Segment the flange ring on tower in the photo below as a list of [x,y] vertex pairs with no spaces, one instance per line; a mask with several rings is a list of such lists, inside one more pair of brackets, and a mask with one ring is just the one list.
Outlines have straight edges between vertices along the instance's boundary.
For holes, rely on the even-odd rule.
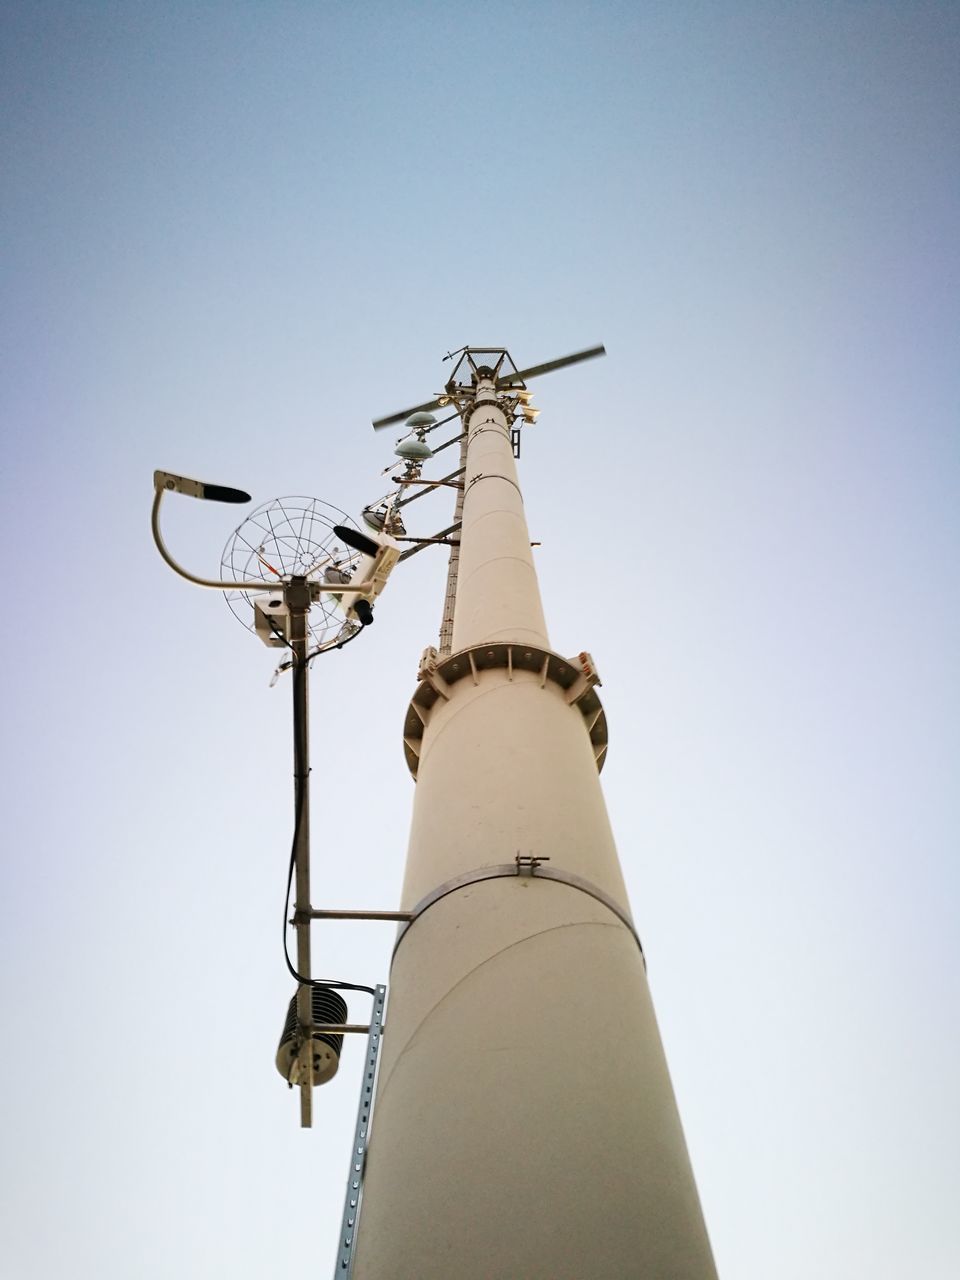
[[434,647],[427,648],[421,657],[418,686],[411,700],[404,722],[404,748],[407,764],[413,777],[417,777],[422,739],[433,709],[439,700],[449,701],[451,686],[468,677],[478,686],[484,673],[498,672],[509,683],[520,673],[538,676],[541,689],[549,682],[559,687],[569,705],[577,708],[583,718],[599,772],[604,765],[608,742],[607,720],[595,687],[601,683],[591,656],[584,652],[569,660],[550,650],[528,644],[509,642],[495,642],[473,646],[442,657]]

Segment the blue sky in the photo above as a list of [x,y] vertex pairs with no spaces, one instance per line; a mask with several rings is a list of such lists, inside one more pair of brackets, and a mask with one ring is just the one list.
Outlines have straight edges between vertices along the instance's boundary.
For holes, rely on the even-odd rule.
[[[147,520],[155,466],[248,488],[257,500],[307,492],[353,513],[381,491],[394,437],[373,436],[369,419],[435,392],[451,347],[502,342],[523,365],[603,340],[607,359],[542,380],[539,423],[525,434],[520,471],[554,647],[595,654],[611,733],[604,783],[718,1266],[726,1280],[954,1278],[960,1268],[958,1045],[958,312],[958,11],[949,4],[230,4],[40,3],[5,5],[2,20],[3,520],[7,572],[2,996],[5,1021],[2,1270],[9,1276],[261,1277],[298,1265],[296,1225],[306,1223],[318,1273],[332,1266],[358,1085],[359,1045],[316,1099],[322,1122],[305,1135],[271,1060],[290,993],[277,937],[291,818],[288,685],[268,689],[273,657],[238,626],[221,600],[180,583],[152,551]],[[316,662],[313,684],[315,898],[330,905],[390,907],[399,893],[411,796],[399,732],[421,649],[435,640],[443,586],[441,553],[424,552],[394,577],[363,642]],[[215,571],[235,513],[179,500],[165,514],[170,543],[192,567]],[[331,926],[322,946],[331,966],[370,983],[387,977],[389,928]],[[424,533],[450,522],[444,498],[421,502]]]

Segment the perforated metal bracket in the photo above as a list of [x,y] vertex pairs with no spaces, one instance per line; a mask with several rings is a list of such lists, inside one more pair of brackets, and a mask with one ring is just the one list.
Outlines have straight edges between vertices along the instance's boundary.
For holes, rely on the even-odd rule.
[[348,1178],[335,1276],[349,1278],[352,1274],[358,1221],[361,1204],[363,1183],[380,1043],[383,1031],[383,1021],[386,987],[380,984],[376,988],[370,1023],[363,1077]]

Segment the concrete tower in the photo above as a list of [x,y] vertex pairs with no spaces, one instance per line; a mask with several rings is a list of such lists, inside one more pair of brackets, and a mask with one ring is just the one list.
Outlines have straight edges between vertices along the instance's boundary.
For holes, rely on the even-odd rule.
[[467,440],[451,653],[426,650],[404,729],[407,757],[417,781],[402,905],[415,918],[402,928],[395,953],[354,1264],[355,1280],[711,1280],[716,1274],[598,777],[607,735],[590,656],[562,657],[550,649],[511,442],[514,398],[494,362],[477,369],[459,402]]

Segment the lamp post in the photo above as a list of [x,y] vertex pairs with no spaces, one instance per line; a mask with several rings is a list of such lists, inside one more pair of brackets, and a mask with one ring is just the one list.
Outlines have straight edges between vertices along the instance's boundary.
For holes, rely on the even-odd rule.
[[[254,578],[213,579],[197,575],[184,568],[170,553],[160,531],[160,508],[166,492],[226,503],[248,503],[251,497],[245,491],[199,481],[164,471],[155,471],[151,524],[155,545],[166,563],[180,576],[198,586],[221,591],[251,593],[256,629],[267,644],[288,647],[292,657],[295,824],[289,876],[296,881],[293,923],[297,934],[297,959],[294,967],[286,950],[286,920],[284,924],[284,948],[287,965],[298,984],[277,1053],[277,1067],[290,1085],[299,1084],[301,1126],[311,1127],[313,1110],[312,1089],[337,1073],[342,1034],[367,1032],[372,1043],[378,1039],[382,990],[311,977],[311,921],[325,914],[311,909],[310,886],[308,680],[310,653],[309,611],[323,595],[338,597],[348,618],[354,617],[358,628],[372,623],[372,600],[378,595],[401,552],[387,536],[373,538],[347,526],[334,525],[331,532],[361,555],[355,576],[336,571],[333,579],[318,581],[304,573],[282,573],[267,565],[276,581]],[[347,1006],[336,990],[347,986],[373,994],[376,1007],[369,1026],[346,1024]],[[309,512],[303,511],[299,533],[290,541],[300,544]],[[310,575],[316,575],[329,555],[311,565]],[[262,551],[253,553],[262,561]]]
[[629,1280],[715,1280],[716,1274],[598,777],[607,742],[590,655],[568,659],[550,650],[514,459],[511,392],[483,365],[461,402],[466,458],[451,653],[426,650],[404,728],[406,754],[417,781],[402,903],[412,920],[402,924],[392,966],[390,996],[356,1244],[354,1280]]

